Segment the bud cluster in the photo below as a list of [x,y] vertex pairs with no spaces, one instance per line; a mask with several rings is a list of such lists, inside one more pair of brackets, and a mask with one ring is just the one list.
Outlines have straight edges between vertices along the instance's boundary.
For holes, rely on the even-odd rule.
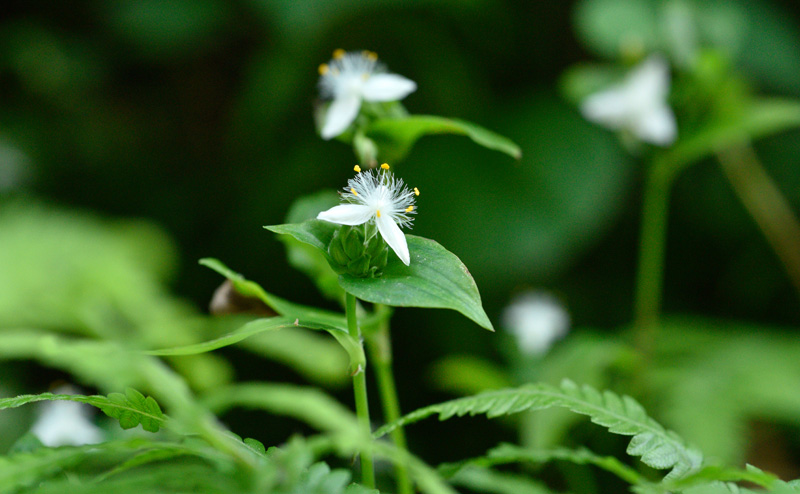
[[339,269],[337,271],[349,274],[356,277],[380,277],[388,259],[388,246],[381,236],[377,234],[375,226],[370,223],[354,226],[343,225],[335,231],[327,252]]

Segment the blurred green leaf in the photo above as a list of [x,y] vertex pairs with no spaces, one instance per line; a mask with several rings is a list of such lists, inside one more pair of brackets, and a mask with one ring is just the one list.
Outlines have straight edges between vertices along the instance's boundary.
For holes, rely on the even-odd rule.
[[583,0],[576,5],[574,19],[578,35],[588,48],[601,56],[611,59],[616,59],[623,55],[637,57],[658,49],[661,43],[660,32],[653,0]]
[[560,89],[565,98],[573,104],[577,106],[587,97],[601,90],[605,89],[613,83],[618,82],[624,74],[621,67],[609,65],[593,64],[584,63],[574,65],[567,69],[562,75],[560,79]]
[[655,165],[662,167],[664,173],[675,175],[687,166],[721,149],[753,140],[800,126],[800,101],[771,98],[762,98],[753,101],[744,107],[740,114],[709,123],[706,127],[694,134],[681,139],[669,150],[657,155]]
[[405,118],[393,119],[386,118],[375,120],[363,132],[378,145],[379,153],[379,161],[394,163],[404,159],[418,139],[426,135],[445,134],[465,135],[474,142],[486,148],[499,151],[518,159],[522,156],[521,148],[509,139],[470,122],[436,116],[412,115]]
[[[326,297],[344,304],[344,293],[338,283],[338,275],[330,266],[324,254],[314,247],[298,240],[289,235],[280,235],[280,239],[286,246],[288,260],[291,266],[308,275]],[[333,191],[322,191],[317,193],[297,199],[290,208],[286,218],[286,224],[301,223],[307,220],[316,218],[317,214],[340,203],[338,194]]]
[[431,371],[432,377],[431,381],[439,389],[460,395],[469,395],[492,389],[499,389],[511,386],[512,382],[504,368],[493,362],[472,355],[449,355],[436,362]]

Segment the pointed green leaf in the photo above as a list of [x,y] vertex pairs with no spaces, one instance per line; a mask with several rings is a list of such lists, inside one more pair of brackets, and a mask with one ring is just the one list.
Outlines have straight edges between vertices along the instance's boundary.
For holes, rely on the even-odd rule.
[[[258,284],[245,278],[240,274],[233,271],[220,261],[212,258],[204,258],[199,261],[200,264],[209,268],[224,276],[232,282],[236,291],[243,295],[258,298],[281,316],[285,316],[292,319],[298,318],[309,324],[316,324],[322,326],[329,326],[342,329],[346,334],[347,330],[346,320],[343,314],[328,311],[293,303],[267,292]],[[297,236],[293,235],[300,240]]]
[[208,352],[214,350],[235,344],[253,336],[269,331],[276,331],[284,328],[303,327],[318,330],[324,330],[330,332],[342,332],[344,329],[313,322],[301,322],[299,318],[293,320],[289,317],[278,316],[274,317],[257,319],[246,324],[234,331],[213,340],[196,344],[146,352],[150,355],[166,356],[191,355]]
[[[396,255],[391,254],[381,277],[377,278],[358,278],[345,274],[339,275],[339,283],[344,290],[365,301],[400,307],[446,308],[456,310],[486,329],[493,330],[492,324],[483,309],[479,292],[471,275],[460,259],[433,240],[406,234],[411,259],[410,266],[405,266]],[[327,246],[337,225],[319,220],[310,220],[299,224],[287,224],[264,227],[274,232],[289,235],[300,241],[317,247],[327,255]]]
[[377,143],[379,151],[379,158],[383,161],[396,162],[402,160],[410,151],[416,141],[425,135],[444,134],[452,134],[468,136],[473,142],[489,149],[500,151],[517,159],[521,158],[521,148],[509,139],[470,122],[436,116],[420,115],[412,115],[405,118],[387,118],[375,120],[365,130],[365,135]]
[[396,255],[391,255],[382,276],[378,278],[357,278],[347,274],[340,275],[339,280],[341,286],[348,292],[365,301],[394,306],[454,309],[486,329],[494,330],[482,306],[480,295],[477,287],[469,271],[459,258],[433,240],[406,234],[411,259],[410,266],[405,266]]

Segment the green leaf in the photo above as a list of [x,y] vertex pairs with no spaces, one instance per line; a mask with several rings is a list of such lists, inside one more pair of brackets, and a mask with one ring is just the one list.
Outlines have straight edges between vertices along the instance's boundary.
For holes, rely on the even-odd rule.
[[439,471],[446,477],[454,475],[466,466],[474,466],[489,467],[497,465],[526,462],[540,464],[557,460],[566,461],[582,465],[587,464],[596,466],[613,474],[633,485],[638,485],[646,480],[635,470],[611,456],[601,456],[585,448],[573,449],[566,448],[538,449],[523,448],[512,444],[501,444],[491,450],[484,456],[452,464],[444,464],[439,467]]
[[522,475],[496,471],[475,465],[466,465],[448,478],[451,483],[465,487],[473,491],[478,491],[496,494],[517,494],[521,493],[538,494],[548,494],[552,492],[547,486]]
[[406,234],[411,260],[410,265],[406,266],[395,256],[390,256],[382,276],[378,278],[356,278],[347,274],[340,275],[339,282],[346,291],[365,301],[395,306],[453,309],[461,313],[482,327],[493,331],[492,325],[483,308],[477,286],[465,265],[453,254],[433,240]]
[[92,396],[45,393],[34,395],[23,395],[11,398],[0,399],[0,409],[14,408],[33,402],[59,400],[72,401],[84,403],[100,408],[106,415],[118,419],[123,429],[129,429],[141,424],[144,429],[151,432],[157,432],[167,419],[156,402],[152,397],[146,397],[132,388],[128,388],[125,394],[119,393],[110,393],[108,397],[96,395]]
[[574,17],[577,34],[587,47],[597,54],[611,59],[615,59],[626,53],[632,55],[651,52],[660,47],[662,41],[653,0],[584,0],[577,4]]
[[128,388],[125,393],[112,393],[108,395],[108,403],[97,405],[107,415],[118,420],[122,429],[131,429],[141,424],[143,429],[150,432],[157,432],[164,421],[164,415],[156,401],[150,396],[146,397],[139,392],[132,388]]
[[365,130],[366,136],[376,142],[378,146],[380,160],[394,163],[402,160],[410,151],[416,141],[425,135],[444,134],[466,135],[474,142],[486,148],[499,151],[518,159],[522,156],[521,149],[511,140],[475,124],[455,119],[451,119],[437,116],[413,115],[402,119],[388,118],[374,120]]
[[210,341],[190,345],[165,349],[148,351],[147,354],[161,356],[192,355],[211,351],[238,343],[250,337],[269,331],[275,331],[285,328],[300,327],[331,332],[342,332],[342,328],[316,323],[312,321],[308,322],[281,316],[257,319],[248,323],[232,332]]
[[576,413],[589,416],[592,422],[605,427],[612,433],[633,436],[627,451],[630,455],[639,456],[646,465],[659,469],[672,469],[667,478],[678,478],[698,469],[702,462],[702,455],[697,451],[689,448],[677,434],[667,430],[648,416],[640,404],[628,396],[619,396],[609,391],[600,392],[588,386],[581,387],[566,379],[559,388],[542,383],[517,388],[486,392],[478,395],[454,400],[422,408],[405,416],[399,420],[386,425],[375,432],[374,436],[378,438],[401,426],[418,421],[432,415],[438,414],[441,421],[457,416],[485,414],[490,418],[531,410],[540,410],[552,407],[567,408]]
[[800,126],[800,101],[771,98],[762,98],[754,101],[744,108],[740,115],[711,123],[695,134],[679,140],[671,149],[657,156],[654,166],[662,166],[665,173],[676,174],[687,166],[721,149],[774,134],[786,130]]
[[354,434],[358,436],[360,429],[355,415],[334,399],[317,389],[285,384],[246,383],[226,386],[208,393],[204,398],[204,403],[216,413],[221,413],[233,407],[259,408],[275,414],[293,417],[326,432],[340,432],[346,435]]
[[[395,306],[454,309],[486,329],[493,330],[492,325],[483,309],[477,287],[467,268],[458,258],[435,241],[406,234],[411,259],[410,266],[405,266],[396,255],[391,255],[381,278],[358,278],[345,274],[339,275],[339,283],[344,290],[365,301]],[[325,253],[337,225],[319,220],[311,220],[298,224],[287,224],[264,227],[274,232],[289,235],[300,241],[316,247]]]

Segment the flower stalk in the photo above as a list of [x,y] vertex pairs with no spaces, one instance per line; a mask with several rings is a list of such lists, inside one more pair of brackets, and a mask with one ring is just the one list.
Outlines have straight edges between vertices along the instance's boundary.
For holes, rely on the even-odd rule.
[[[353,383],[355,402],[356,414],[363,433],[368,438],[371,434],[371,428],[366,383],[366,362],[352,362]],[[358,325],[356,310],[356,296],[346,293],[346,315],[349,335],[361,344],[361,334]],[[373,457],[370,449],[363,449],[360,454],[362,476],[361,481],[367,488],[375,489],[375,478]]]
[[[374,368],[380,395],[382,408],[385,422],[390,424],[397,421],[402,417],[392,367],[392,351],[389,321],[387,317],[382,319],[377,329],[364,335],[370,359]],[[395,468],[398,494],[413,494],[413,489],[407,467],[399,462]],[[391,438],[395,445],[402,450],[408,449],[403,427],[398,427],[390,433]]]

